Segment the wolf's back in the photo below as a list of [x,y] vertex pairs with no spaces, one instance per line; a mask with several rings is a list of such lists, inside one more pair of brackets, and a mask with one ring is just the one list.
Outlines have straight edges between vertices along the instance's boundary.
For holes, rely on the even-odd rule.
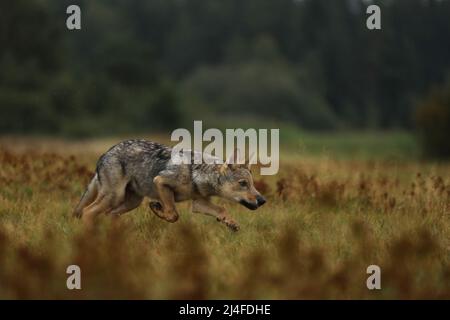
[[100,157],[97,163],[97,171],[101,181],[101,174],[104,169],[116,167],[119,166],[124,174],[131,173],[135,170],[141,170],[145,168],[164,167],[171,158],[171,148],[160,143],[144,140],[127,140],[117,144],[111,148],[104,154]]

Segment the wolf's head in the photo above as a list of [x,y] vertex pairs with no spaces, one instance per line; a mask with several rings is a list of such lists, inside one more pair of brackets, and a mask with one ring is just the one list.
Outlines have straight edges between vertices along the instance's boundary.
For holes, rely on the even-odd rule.
[[241,204],[251,210],[255,210],[266,202],[266,200],[256,189],[254,185],[252,175],[250,169],[250,160],[249,163],[243,164],[233,164],[225,163],[220,167],[219,188],[219,195],[224,198]]

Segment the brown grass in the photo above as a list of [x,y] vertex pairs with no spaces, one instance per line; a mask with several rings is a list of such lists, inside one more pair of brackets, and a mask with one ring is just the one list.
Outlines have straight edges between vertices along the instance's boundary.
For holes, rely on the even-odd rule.
[[[151,213],[145,205],[115,222],[103,216],[94,232],[87,233],[79,221],[72,218],[71,213],[93,172],[98,154],[107,148],[105,142],[68,143],[49,141],[3,140],[0,150],[0,297],[9,299],[56,298],[64,299],[129,298],[197,299],[216,298],[268,299],[403,298],[408,299],[427,298],[450,299],[450,165],[414,162],[338,160],[318,157],[283,157],[279,175],[270,177],[256,177],[256,185],[270,200],[259,211],[251,212],[238,205],[223,203],[241,225],[240,233],[232,233],[212,218],[190,213],[188,204],[180,204],[181,220],[174,224],[168,224]],[[366,286],[366,267],[372,264],[380,265],[382,272],[382,290],[369,291]],[[80,265],[82,272],[82,291],[66,289],[66,267],[72,264]]]

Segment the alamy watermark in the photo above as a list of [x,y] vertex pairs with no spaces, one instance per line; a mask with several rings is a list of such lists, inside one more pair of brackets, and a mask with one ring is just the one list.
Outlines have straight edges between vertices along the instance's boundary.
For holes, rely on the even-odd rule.
[[371,275],[366,279],[366,285],[369,290],[381,290],[381,268],[377,265],[371,265],[367,267],[366,272],[366,273]]
[[[200,164],[204,163],[209,164],[223,164],[224,154],[225,149],[227,164],[255,164],[259,162],[261,164],[260,175],[274,175],[278,173],[279,167],[279,129],[270,129],[270,144],[269,141],[269,129],[261,129],[257,130],[252,128],[245,130],[240,128],[236,129],[225,129],[225,138],[222,131],[216,128],[210,128],[203,132],[203,126],[202,121],[194,121],[194,134],[193,139],[189,130],[184,128],[180,128],[173,131],[171,135],[171,141],[175,141],[179,143],[173,147],[172,154],[172,162],[179,164]],[[204,142],[208,142],[207,146],[203,147]],[[238,156],[236,156],[235,150],[237,150]]]
[[[67,289],[72,290],[81,290],[81,268],[77,265],[69,265],[66,270],[66,272],[69,276],[66,282]],[[371,265],[366,268],[366,273],[370,275],[366,281],[366,285],[369,290],[381,290],[381,268],[377,265]]]
[[67,7],[66,12],[69,15],[66,20],[66,27],[70,30],[80,30],[81,28],[81,10],[79,6],[77,5],[71,5]]
[[381,30],[381,10],[379,6],[377,5],[371,5],[367,7],[366,13],[371,15],[367,18],[366,23],[367,29],[372,30]]
[[66,273],[70,275],[69,276],[66,281],[66,285],[69,290],[81,290],[81,268],[77,265],[69,265],[66,270]]
[[[381,30],[381,10],[379,6],[372,4],[367,7],[366,12],[369,16],[366,21],[366,25],[367,29],[372,30]],[[66,20],[66,25],[67,29],[72,30],[81,30],[81,8],[77,5],[71,5],[67,7],[66,12],[69,15]]]

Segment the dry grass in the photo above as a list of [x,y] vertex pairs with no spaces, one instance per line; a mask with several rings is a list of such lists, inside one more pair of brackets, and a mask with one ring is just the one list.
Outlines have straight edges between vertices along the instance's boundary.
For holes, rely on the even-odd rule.
[[[159,219],[143,206],[115,222],[101,216],[97,230],[92,234],[85,233],[80,221],[72,219],[71,213],[92,174],[96,159],[113,142],[74,142],[2,139],[0,147],[0,298],[164,298],[243,298],[247,299],[374,298],[450,298],[450,166],[415,162],[336,160],[330,158],[282,156],[280,175],[272,177],[257,177],[257,186],[270,200],[255,213],[233,204],[225,204],[241,226],[240,233],[233,233],[209,217],[190,213],[188,204],[180,204],[181,218],[176,224],[170,224]],[[77,263],[82,269],[82,291],[66,290],[66,266]],[[366,267],[373,263],[382,268],[382,290],[369,291],[366,287]]]

